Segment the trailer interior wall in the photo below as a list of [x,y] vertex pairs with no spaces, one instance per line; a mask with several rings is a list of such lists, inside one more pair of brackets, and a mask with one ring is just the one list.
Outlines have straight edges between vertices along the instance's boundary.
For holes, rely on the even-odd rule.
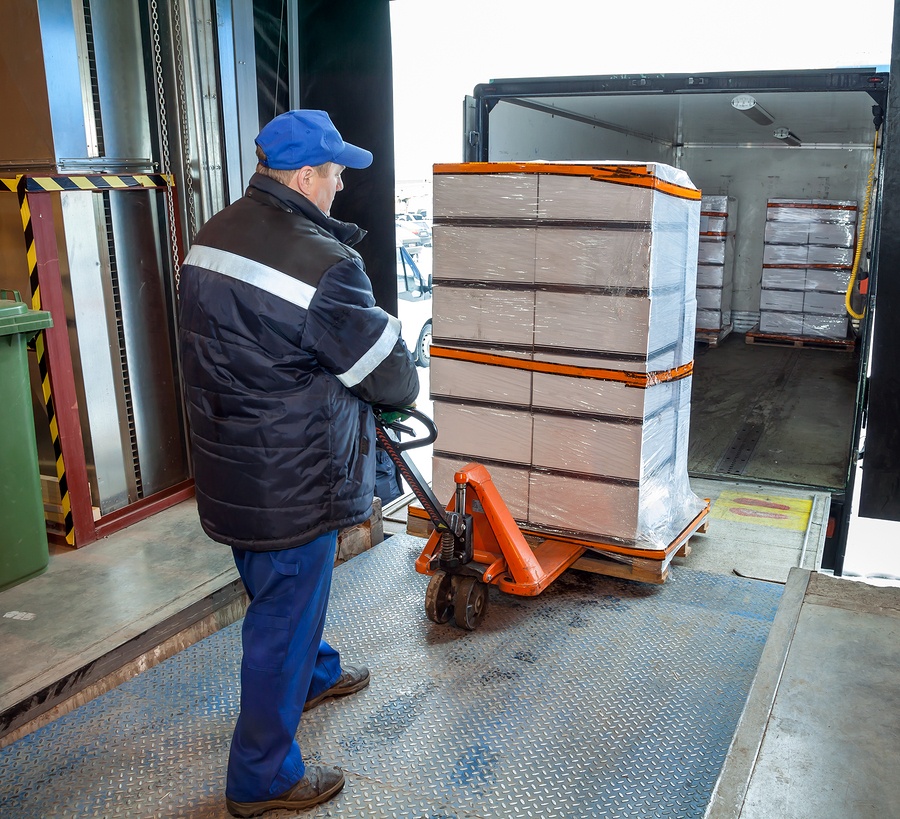
[[588,161],[593,160],[624,160],[636,162],[654,161],[673,165],[674,155],[670,140],[653,139],[630,132],[623,132],[584,122],[565,116],[560,116],[501,101],[490,114],[491,139],[488,148],[491,162],[554,160]]

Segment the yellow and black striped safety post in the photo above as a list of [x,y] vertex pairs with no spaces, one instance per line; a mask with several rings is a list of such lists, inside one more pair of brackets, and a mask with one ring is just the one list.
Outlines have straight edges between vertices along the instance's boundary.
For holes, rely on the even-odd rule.
[[[56,474],[59,487],[60,500],[64,523],[64,535],[68,545],[75,546],[75,533],[66,473],[51,387],[43,330],[36,335],[34,342],[40,377],[44,404],[46,409],[53,448],[56,461]],[[42,306],[38,274],[37,258],[30,209],[26,193],[27,177],[19,176],[15,181],[26,248],[26,255],[31,293],[31,306],[33,310],[41,310]],[[11,180],[3,180],[8,185]]]
[[[17,193],[25,244],[31,294],[31,305],[34,310],[42,310],[37,253],[28,196],[29,192],[102,191],[141,188],[165,188],[175,185],[172,174],[141,174],[129,175],[87,174],[78,176],[43,176],[19,175],[14,178],[0,178],[0,187]],[[60,435],[51,387],[50,373],[44,335],[44,331],[40,331],[35,338],[35,348],[41,381],[43,395],[56,462],[56,471],[64,523],[65,543],[75,546],[75,528]]]
[[26,192],[42,191],[47,192],[87,191],[91,192],[141,188],[166,188],[174,184],[172,174],[140,174],[122,175],[100,174],[87,174],[75,176],[40,176],[34,175],[24,176]]

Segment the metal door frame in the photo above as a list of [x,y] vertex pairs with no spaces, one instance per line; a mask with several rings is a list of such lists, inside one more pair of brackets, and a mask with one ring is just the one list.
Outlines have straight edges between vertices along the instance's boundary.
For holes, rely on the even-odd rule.
[[[54,324],[37,335],[36,346],[45,403],[56,460],[57,477],[65,520],[63,540],[69,546],[82,547],[194,495],[193,481],[189,479],[98,518],[94,517],[76,389],[76,382],[69,339],[58,256],[53,204],[54,193],[63,191],[116,192],[162,190],[167,193],[167,209],[176,213],[178,208],[174,177],[169,174],[147,174],[130,176],[102,174],[80,175],[23,175],[0,179],[0,190],[18,193],[28,267],[32,309],[50,311]],[[183,258],[180,221],[168,220],[175,230],[171,239],[179,258]]]

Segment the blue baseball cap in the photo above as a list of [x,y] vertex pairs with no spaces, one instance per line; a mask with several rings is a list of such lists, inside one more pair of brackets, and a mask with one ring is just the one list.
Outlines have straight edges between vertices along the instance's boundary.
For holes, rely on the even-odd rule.
[[368,167],[374,159],[371,152],[344,141],[325,111],[304,109],[289,111],[274,118],[261,131],[255,141],[267,158],[261,164],[275,170],[293,170],[306,166],[318,166],[330,161],[349,168],[360,169]]

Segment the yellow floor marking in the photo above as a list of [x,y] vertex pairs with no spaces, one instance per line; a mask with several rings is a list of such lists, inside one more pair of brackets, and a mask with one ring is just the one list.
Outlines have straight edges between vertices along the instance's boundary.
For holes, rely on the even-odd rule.
[[805,499],[758,494],[729,490],[724,490],[714,502],[710,510],[710,517],[725,520],[744,523],[751,523],[798,531],[806,531],[812,507],[812,499]]

